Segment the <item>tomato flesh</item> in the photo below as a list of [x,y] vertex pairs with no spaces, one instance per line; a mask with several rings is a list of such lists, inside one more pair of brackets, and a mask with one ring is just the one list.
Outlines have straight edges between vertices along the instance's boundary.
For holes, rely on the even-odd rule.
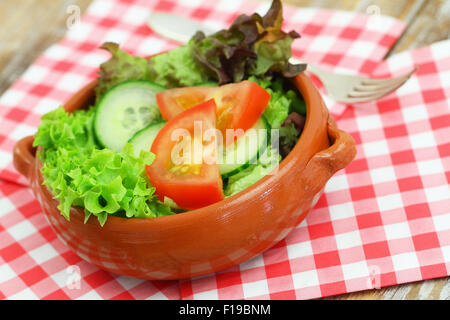
[[[172,118],[160,131],[152,144],[151,151],[156,157],[153,163],[145,168],[151,184],[156,188],[156,193],[161,201],[166,197],[171,198],[179,207],[187,209],[197,209],[219,201],[224,198],[222,181],[218,166],[215,161],[206,161],[206,157],[217,157],[217,141],[215,137],[206,142],[204,137],[207,132],[215,132],[216,126],[216,107],[213,98],[196,106],[189,108]],[[201,147],[196,150],[195,144]],[[195,148],[190,148],[193,144]]]
[[216,126],[224,135],[226,129],[241,129],[245,131],[253,126],[264,111],[271,98],[270,94],[256,83],[246,80],[239,83],[235,83],[224,85],[220,87],[188,87],[165,90],[156,94],[156,99],[162,115],[164,119],[168,121],[182,112],[202,102],[213,98],[217,106],[217,121]]

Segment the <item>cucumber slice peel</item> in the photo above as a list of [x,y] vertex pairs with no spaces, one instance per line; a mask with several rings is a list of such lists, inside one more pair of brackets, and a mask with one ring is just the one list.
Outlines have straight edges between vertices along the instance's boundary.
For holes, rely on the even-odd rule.
[[134,135],[128,142],[133,145],[134,149],[134,153],[137,158],[140,154],[141,150],[150,151],[152,145],[159,131],[163,128],[166,123],[164,120],[160,122],[151,124],[137,132]]
[[245,134],[237,139],[235,143],[219,151],[219,155],[222,154],[222,158],[219,159],[219,170],[223,178],[226,178],[235,174],[243,170],[253,163],[256,163],[259,158],[264,152],[270,144],[270,126],[264,116],[261,116],[260,118],[251,129],[247,130]]

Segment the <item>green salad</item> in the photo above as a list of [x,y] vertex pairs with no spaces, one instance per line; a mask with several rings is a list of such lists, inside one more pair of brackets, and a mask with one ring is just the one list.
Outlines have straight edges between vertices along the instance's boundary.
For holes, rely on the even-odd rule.
[[[100,66],[95,104],[86,110],[79,110],[69,114],[61,107],[43,116],[33,146],[39,147],[38,156],[42,163],[43,184],[47,186],[60,203],[58,208],[66,218],[70,220],[70,208],[75,206],[84,208],[86,222],[93,214],[103,226],[109,216],[132,218],[150,218],[175,214],[194,208],[190,205],[180,206],[172,197],[157,195],[161,187],[146,168],[153,165],[160,154],[150,153],[150,147],[165,127],[181,116],[169,115],[161,106],[158,94],[184,89],[201,88],[200,93],[214,92],[214,98],[220,88],[241,88],[244,84],[253,83],[270,95],[262,114],[252,127],[280,130],[280,154],[269,146],[265,149],[257,147],[254,152],[256,157],[269,154],[277,160],[269,163],[249,162],[239,166],[219,166],[221,191],[225,197],[239,193],[270,173],[295,145],[301,133],[306,113],[306,107],[303,99],[288,79],[304,71],[305,65],[292,65],[288,61],[291,56],[291,43],[299,35],[292,31],[288,33],[281,30],[282,10],[280,1],[276,0],[264,17],[257,14],[239,16],[229,28],[208,36],[199,32],[185,45],[147,60],[127,53],[113,43],[106,43],[101,47],[111,53],[111,58]],[[174,166],[170,172],[176,174],[190,170],[185,166]],[[238,146],[243,137],[233,144]]]

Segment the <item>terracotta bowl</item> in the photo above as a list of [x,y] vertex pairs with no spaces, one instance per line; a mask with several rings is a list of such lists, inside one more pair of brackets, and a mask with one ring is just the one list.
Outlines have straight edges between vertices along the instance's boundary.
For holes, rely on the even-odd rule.
[[[84,225],[84,211],[80,208],[72,208],[69,222],[57,210],[58,200],[52,198],[51,192],[42,184],[41,165],[32,146],[33,137],[24,138],[15,145],[14,162],[17,170],[29,179],[33,191],[54,231],[74,252],[87,261],[109,272],[145,279],[178,279],[198,276],[219,271],[234,266],[268,249],[281,240],[302,221],[317,201],[326,183],[334,173],[348,165],[354,157],[356,152],[354,141],[350,135],[338,129],[328,113],[319,93],[307,76],[303,74],[293,80],[307,104],[307,117],[304,130],[296,146],[280,165],[276,174],[267,176],[244,191],[217,203],[203,208],[171,216],[145,219],[130,219],[110,217],[102,228],[96,219],[91,219]],[[64,107],[69,112],[85,107],[93,101],[95,80],[73,96]]]

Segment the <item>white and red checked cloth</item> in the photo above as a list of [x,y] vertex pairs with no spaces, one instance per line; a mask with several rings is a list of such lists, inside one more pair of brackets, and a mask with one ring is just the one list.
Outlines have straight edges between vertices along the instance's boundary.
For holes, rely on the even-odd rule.
[[422,64],[420,72],[395,94],[375,103],[347,107],[327,100],[339,126],[353,135],[358,145],[358,157],[349,167],[332,178],[317,206],[300,226],[273,248],[247,262],[221,273],[184,281],[145,281],[107,273],[85,262],[69,250],[54,234],[45,219],[25,180],[11,166],[11,150],[17,140],[36,131],[42,114],[56,107],[96,76],[97,67],[109,56],[97,48],[106,40],[119,42],[129,53],[147,55],[178,46],[156,35],[146,27],[145,20],[150,10],[162,10],[196,18],[216,28],[226,27],[239,13],[265,12],[270,4],[239,0],[206,1],[124,0],[95,0],[83,16],[78,28],[70,30],[62,41],[48,49],[0,99],[0,234],[0,299],[37,298],[125,299],[278,298],[312,298],[450,275],[450,122],[449,109],[450,87],[450,42],[444,42],[428,48],[394,57],[383,64],[381,60],[405,29],[405,24],[391,18],[316,9],[303,9],[284,6],[285,28],[297,30],[303,37],[294,43],[294,54],[308,61],[319,63],[337,71],[343,70],[383,76],[402,72],[416,64]]

